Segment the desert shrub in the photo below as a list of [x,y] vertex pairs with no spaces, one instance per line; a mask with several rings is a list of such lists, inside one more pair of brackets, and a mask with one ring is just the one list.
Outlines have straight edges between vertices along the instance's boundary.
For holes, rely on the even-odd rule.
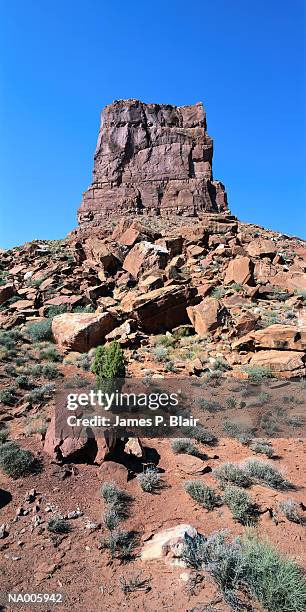
[[35,364],[35,365],[29,367],[23,368],[22,372],[26,375],[31,376],[34,378],[36,377],[40,377],[42,374],[42,368],[43,366],[39,364]]
[[267,413],[263,414],[260,420],[260,425],[263,430],[268,436],[272,436],[278,431],[279,431],[277,420],[272,412],[273,411],[268,411]]
[[106,527],[111,531],[112,531],[117,528],[119,524],[122,519],[122,516],[120,511],[121,509],[121,504],[119,503],[113,502],[109,504],[108,505],[103,515],[103,521]]
[[148,467],[145,471],[137,476],[137,479],[141,488],[143,491],[152,493],[156,491],[160,488],[161,484],[161,478],[156,468],[152,466],[153,467]]
[[156,346],[153,350],[153,354],[156,361],[160,362],[167,361],[168,359],[168,350],[166,347],[162,346]]
[[54,517],[49,520],[47,526],[48,531],[52,533],[59,534],[65,534],[70,532],[71,531],[71,527],[68,522],[64,519],[60,517]]
[[237,402],[235,398],[230,396],[226,398],[225,403],[228,408],[235,408],[237,406]]
[[161,335],[156,337],[156,345],[160,345],[166,347],[171,347],[173,346],[175,342],[175,338],[171,335]]
[[287,499],[280,502],[279,506],[281,510],[287,519],[292,522],[300,524],[304,521],[300,515],[300,511],[299,504],[297,504],[294,500],[290,499]]
[[256,440],[250,445],[250,449],[257,454],[265,454],[267,457],[272,458],[274,454],[273,447],[267,442],[263,440]]
[[34,457],[30,450],[21,449],[17,443],[13,442],[5,442],[0,448],[0,466],[4,473],[13,478],[16,479],[33,471],[34,465]]
[[246,475],[253,480],[261,482],[272,488],[283,490],[285,490],[291,487],[290,483],[286,481],[280,472],[272,465],[268,462],[255,459],[250,459],[245,463],[245,467],[244,467]]
[[54,385],[50,384],[45,384],[47,385],[43,385],[40,387],[36,387],[26,395],[26,400],[31,403],[33,404],[35,403],[39,403],[47,400],[51,398],[55,391]]
[[203,399],[201,400],[200,401],[200,408],[209,412],[212,413],[219,411],[221,408],[220,404],[217,402],[213,400],[209,400]]
[[213,365],[213,369],[217,371],[223,372],[228,370],[231,369],[231,366],[224,360],[220,358],[216,358],[216,359]]
[[31,383],[28,377],[28,376],[24,375],[21,375],[16,378],[16,382],[17,386],[21,389],[27,389],[31,388]]
[[49,346],[40,351],[39,357],[40,359],[52,362],[61,362],[62,358],[60,354],[54,346]]
[[19,330],[12,330],[10,331],[0,331],[0,346],[6,348],[7,350],[11,350],[15,348],[16,344],[16,343],[21,337]]
[[244,559],[244,580],[248,587],[251,594],[257,598],[265,610],[269,612],[304,612],[306,608],[306,583],[302,571],[294,561],[284,556],[279,554],[277,550],[273,548],[269,542],[259,540],[253,536],[249,536],[243,542],[242,551]]
[[50,305],[46,310],[45,315],[46,317],[51,319],[55,316],[59,315],[60,314],[66,313],[68,308],[66,304],[61,304],[63,305]]
[[189,567],[196,570],[202,569],[206,560],[206,539],[202,534],[197,534],[194,538],[185,533],[185,540],[182,555],[182,559],[185,564]]
[[8,429],[5,427],[4,427],[0,429],[0,446],[8,441],[9,433]]
[[246,471],[236,464],[230,462],[226,462],[218,468],[214,470],[214,475],[223,487],[229,484],[234,484],[238,486],[245,488],[251,486],[251,480],[249,476]]
[[195,456],[199,454],[199,452],[197,448],[190,439],[186,438],[179,438],[172,441],[171,446],[172,449],[175,454],[186,454],[195,455]]
[[224,495],[224,503],[228,506],[232,513],[233,518],[237,520],[243,524],[246,524],[254,520],[254,505],[248,493],[242,489],[238,487],[234,486],[230,486],[225,488]]
[[131,497],[124,491],[123,491],[113,482],[104,482],[101,487],[101,495],[104,500],[107,504],[122,503],[126,503],[131,501]]
[[27,334],[33,342],[48,341],[52,340],[52,335],[51,322],[49,319],[48,321],[43,321],[35,323],[28,325],[27,330]]
[[10,406],[14,406],[18,399],[17,394],[16,396],[16,391],[15,387],[7,387],[9,388],[2,389],[0,392],[0,402],[1,402],[6,405]]
[[200,425],[198,426],[194,426],[189,428],[185,428],[185,431],[198,442],[205,444],[214,444],[217,440],[215,435],[210,431],[204,428],[204,427]]
[[61,374],[57,367],[51,364],[47,364],[42,367],[42,375],[49,380],[53,380],[60,377],[62,375]]
[[247,366],[245,369],[251,382],[258,384],[262,382],[266,379],[272,377],[272,372],[270,368],[263,366]]
[[219,506],[221,501],[220,498],[212,488],[206,485],[199,480],[192,481],[185,482],[185,490],[195,501],[208,510],[213,510],[217,506]]
[[102,548],[106,548],[110,551],[112,558],[118,558],[125,561],[130,560],[133,556],[134,549],[137,544],[137,540],[135,532],[122,530],[114,530],[110,531],[107,537],[102,537],[100,541]]
[[121,589],[125,596],[131,593],[140,590],[144,592],[149,592],[151,589],[150,584],[150,580],[142,578],[141,573],[134,575],[127,579],[123,576],[119,577],[120,585]]

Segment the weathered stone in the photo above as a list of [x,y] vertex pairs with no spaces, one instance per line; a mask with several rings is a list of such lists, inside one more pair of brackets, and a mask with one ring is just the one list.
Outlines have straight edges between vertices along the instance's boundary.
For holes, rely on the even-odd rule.
[[167,214],[194,214],[198,211],[227,211],[227,203],[223,185],[212,178],[212,160],[213,150],[212,139],[207,135],[205,113],[201,103],[190,106],[181,107],[155,104],[144,104],[136,99],[116,101],[104,109],[101,120],[101,126],[96,149],[92,184],[84,195],[78,216],[80,227],[103,226],[103,219],[130,213]]
[[111,332],[116,327],[116,321],[110,313],[106,312],[101,314],[89,313],[65,313],[54,317],[52,323],[52,332],[55,340],[59,345],[74,351],[86,352],[91,348],[96,346],[102,342],[107,334]]
[[282,372],[298,370],[304,369],[303,356],[301,352],[291,351],[268,350],[266,351],[259,351],[253,355],[250,361],[250,366],[262,366],[267,368],[274,372]]
[[163,269],[166,267],[169,257],[169,252],[165,247],[145,241],[138,243],[130,250],[123,263],[123,268],[131,274],[136,279],[140,274],[146,270],[155,269],[153,268]]
[[246,249],[248,253],[251,257],[261,257],[274,256],[277,250],[275,243],[271,240],[267,239],[260,239],[260,238],[250,242],[247,246]]
[[188,316],[197,334],[204,337],[208,332],[216,330],[222,323],[225,311],[218,299],[212,298],[206,298],[199,304],[195,306],[191,306],[187,308]]
[[128,454],[132,455],[137,458],[140,459],[144,459],[144,449],[140,439],[138,438],[129,438],[125,444],[124,451]]
[[[190,475],[199,475],[204,473],[208,471],[207,468],[208,467],[200,458],[193,456],[185,454],[181,454],[176,457],[176,466],[184,473]],[[209,472],[212,469],[210,468]]]
[[197,534],[196,529],[187,524],[183,524],[169,528],[157,533],[150,539],[144,543],[141,553],[141,559],[144,561],[148,561],[162,559],[166,562],[177,565],[184,565],[181,559],[185,542],[185,537],[186,533],[190,538],[195,538]]
[[92,260],[98,263],[103,266],[104,270],[110,273],[110,274],[114,274],[121,265],[121,259],[120,261],[121,254],[115,248],[105,244],[105,242],[94,237],[93,237],[86,240],[84,244],[84,251],[86,255],[87,259]]
[[227,284],[234,283],[245,284],[249,283],[252,278],[253,265],[251,259],[248,257],[243,257],[237,256],[236,258],[230,261],[226,271],[224,282]]
[[186,310],[188,303],[191,303],[196,293],[196,289],[175,285],[164,287],[139,296],[135,296],[127,295],[121,305],[123,310],[130,313],[131,317],[136,318],[143,330],[148,333],[159,333],[165,330],[170,330],[179,325],[188,322],[187,312]]
[[16,290],[13,284],[5,284],[7,285],[0,286],[0,305],[2,305],[4,303],[16,294]]

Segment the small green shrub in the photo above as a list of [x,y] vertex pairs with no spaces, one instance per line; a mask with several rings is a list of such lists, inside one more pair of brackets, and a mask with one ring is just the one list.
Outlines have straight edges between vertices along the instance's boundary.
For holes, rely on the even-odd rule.
[[252,595],[256,597],[263,607],[268,612],[304,612],[306,608],[306,583],[302,571],[294,561],[280,554],[273,548],[269,542],[259,540],[253,536],[249,536],[243,542],[242,550],[244,558],[244,571],[245,581]]
[[54,517],[49,520],[47,526],[48,531],[52,533],[59,534],[66,534],[70,532],[71,531],[71,527],[67,522],[65,519],[58,517]]
[[[103,515],[103,521],[106,527],[111,531],[112,531],[117,528],[122,518],[120,511],[120,505],[118,509],[118,502],[116,505],[116,502],[112,502],[112,503],[108,505]],[[119,513],[118,511],[119,508]]]
[[26,395],[26,400],[32,404],[39,403],[46,401],[51,398],[55,391],[55,387],[51,384],[47,384],[40,387],[36,387]]
[[235,398],[233,397],[227,397],[225,401],[227,408],[235,408],[237,406],[237,402]]
[[161,485],[161,479],[160,475],[155,467],[149,467],[142,473],[137,476],[137,479],[142,490],[146,492],[153,493],[159,489]]
[[29,379],[28,376],[24,375],[21,375],[16,378],[16,382],[17,386],[21,389],[27,389],[31,388],[31,384]]
[[206,538],[202,535],[198,533],[195,537],[191,537],[185,534],[185,540],[182,555],[182,561],[189,567],[195,570],[201,570],[203,567],[206,560]]
[[17,443],[13,442],[5,442],[0,448],[0,466],[4,473],[13,478],[16,479],[33,471],[34,465],[34,457],[30,450],[21,449]]
[[132,559],[134,550],[137,544],[137,540],[135,532],[122,530],[110,531],[108,537],[102,537],[100,541],[102,548],[106,548],[110,551],[112,558],[118,558],[122,560],[127,561]]
[[281,510],[287,519],[292,522],[300,524],[304,522],[300,514],[300,509],[299,504],[297,504],[294,500],[290,499],[286,499],[286,500],[281,501],[279,505]]
[[95,354],[94,362],[91,370],[97,375],[97,385],[99,388],[103,387],[103,388],[107,387],[107,381],[111,381],[114,379],[125,379],[125,368],[123,352],[119,343],[113,340],[108,347],[101,346],[97,347]]
[[8,429],[6,427],[2,427],[4,428],[0,429],[0,446],[8,441],[9,433]]
[[185,490],[195,501],[208,510],[212,510],[216,507],[220,505],[221,501],[220,496],[218,496],[214,490],[210,487],[198,480],[190,481],[185,483]]
[[238,487],[233,486],[225,487],[224,496],[224,503],[228,506],[232,513],[233,518],[243,524],[247,524],[254,520],[254,505],[248,493],[242,489]]
[[18,400],[17,394],[16,393],[16,389],[13,387],[7,387],[9,388],[2,389],[0,392],[0,402],[1,402],[6,405],[10,406],[14,406]]
[[273,447],[267,442],[263,440],[263,441],[259,440],[255,440],[251,445],[250,443],[250,449],[257,454],[264,454],[271,459],[274,455]]
[[28,325],[27,329],[27,333],[30,338],[33,342],[48,341],[52,340],[52,334],[51,321],[50,320],[46,321],[43,321],[29,325]]
[[123,491],[113,482],[103,482],[101,489],[101,493],[102,497],[107,504],[121,503],[125,502],[126,503],[131,501],[131,497],[124,491]]
[[174,439],[171,445],[172,450],[176,454],[186,454],[193,455],[195,456],[199,454],[199,452],[197,448],[190,439],[186,438],[184,438]]
[[55,380],[55,379],[60,377],[61,375],[60,370],[59,372],[58,368],[53,365],[49,364],[47,364],[42,367],[42,375],[49,380]]
[[40,359],[52,362],[61,362],[62,358],[60,354],[54,346],[50,346],[40,351],[39,359],[40,357]]
[[246,471],[236,464],[230,462],[226,462],[218,468],[214,470],[214,475],[223,487],[229,484],[234,484],[240,487],[244,487],[245,488],[251,486],[251,480],[249,476]]
[[249,366],[245,368],[245,370],[248,375],[250,381],[254,383],[258,384],[264,381],[265,379],[270,378],[273,376],[271,369],[269,367],[261,366]]
[[221,410],[221,407],[219,403],[213,400],[209,400],[204,399],[200,400],[200,408],[209,412],[209,413],[213,413],[218,411]]
[[245,463],[245,467],[244,467],[246,475],[253,480],[263,483],[272,488],[284,490],[291,488],[290,482],[286,481],[280,472],[272,465],[268,462],[255,459],[250,459]]

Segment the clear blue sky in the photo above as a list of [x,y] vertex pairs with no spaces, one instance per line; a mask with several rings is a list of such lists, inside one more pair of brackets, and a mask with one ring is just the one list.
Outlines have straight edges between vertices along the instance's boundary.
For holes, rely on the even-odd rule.
[[100,110],[115,99],[138,98],[146,102],[171,103],[181,105],[203,101],[207,111],[208,131],[215,143],[214,175],[226,185],[231,211],[243,220],[257,223],[281,231],[306,237],[305,199],[303,145],[303,40],[305,36],[302,0],[175,0],[136,1],[72,0],[1,0],[0,52],[1,118],[0,151],[1,225],[0,246],[7,248],[36,238],[61,239],[76,225],[76,212],[82,193],[91,182],[92,162],[98,131]]

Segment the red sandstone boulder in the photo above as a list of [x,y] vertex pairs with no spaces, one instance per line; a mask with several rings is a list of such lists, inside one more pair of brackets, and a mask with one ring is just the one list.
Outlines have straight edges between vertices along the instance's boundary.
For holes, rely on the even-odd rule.
[[304,369],[304,364],[301,352],[289,351],[268,350],[266,351],[260,351],[254,354],[249,362],[251,366],[260,366],[265,367],[276,373],[296,372],[296,374],[300,374]]
[[82,352],[86,352],[97,345],[102,343],[106,335],[115,328],[116,322],[113,316],[108,311],[100,314],[90,313],[65,313],[54,317],[52,323],[52,331],[55,341],[61,346],[74,351]]
[[252,279],[253,265],[251,259],[248,257],[243,257],[237,256],[235,259],[231,260],[227,268],[224,280],[225,284],[238,283],[243,285],[249,283]]
[[109,272],[111,274],[115,274],[118,269],[121,265],[120,257],[122,257],[115,248],[105,244],[105,242],[94,237],[93,237],[86,240],[84,244],[84,251],[86,255],[86,258],[95,262],[96,262],[103,267],[105,271]]
[[131,274],[135,278],[145,271],[156,268],[159,269],[165,269],[169,258],[169,252],[165,247],[145,241],[138,243],[130,250],[123,263],[123,268]]
[[129,294],[122,300],[122,309],[126,312],[130,313],[130,316],[136,319],[143,330],[147,333],[159,333],[165,330],[170,330],[188,321],[187,312],[187,305],[191,303],[196,294],[196,289],[178,285],[171,285],[173,286],[163,287],[142,295],[136,296]]
[[252,257],[271,257],[275,255],[277,250],[276,244],[272,240],[266,239],[260,239],[260,238],[250,242],[246,247],[248,254]]
[[204,337],[208,332],[216,330],[223,323],[225,311],[220,301],[214,298],[206,298],[199,304],[195,306],[191,306],[187,308],[188,316],[197,334]]
[[1,305],[16,294],[16,290],[13,284],[5,284],[7,285],[0,286],[0,305]]
[[252,333],[254,339],[255,347],[266,348],[301,351],[306,350],[306,328],[299,328],[296,326],[281,324],[275,324]]

